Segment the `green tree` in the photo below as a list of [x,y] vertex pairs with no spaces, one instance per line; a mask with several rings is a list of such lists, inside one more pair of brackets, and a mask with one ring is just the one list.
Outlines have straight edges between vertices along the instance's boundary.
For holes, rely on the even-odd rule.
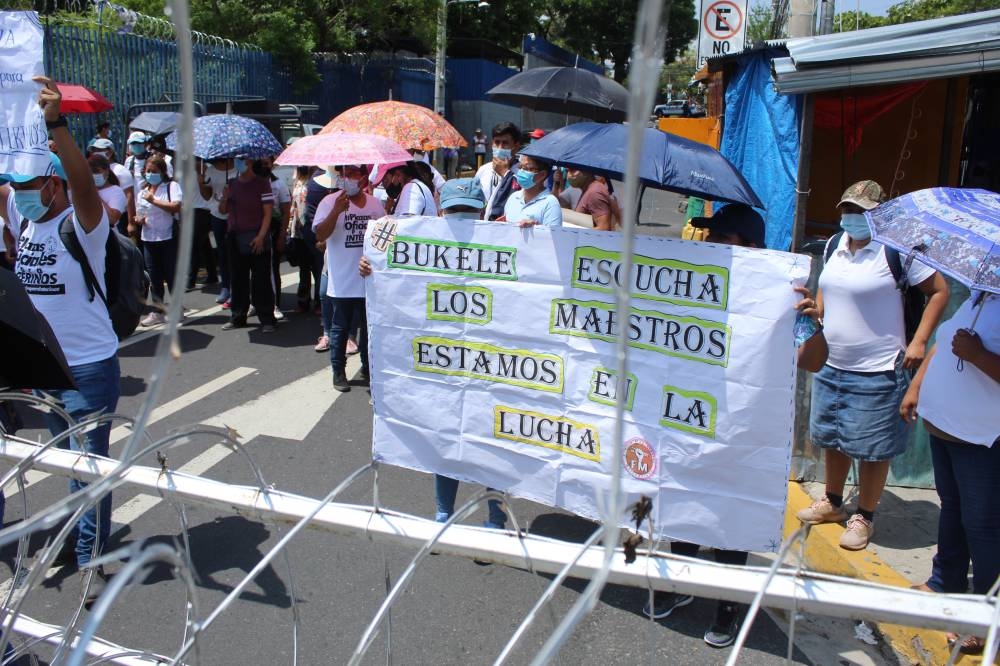
[[758,45],[768,40],[782,39],[786,34],[789,6],[788,0],[775,0],[769,3],[755,3],[750,6],[747,19],[746,42],[748,46]]
[[995,9],[1000,8],[1000,0],[905,0],[889,7],[887,14],[889,24],[896,24]]
[[834,32],[845,32],[857,29],[866,29],[885,25],[889,22],[886,17],[872,15],[865,12],[852,11],[839,12],[834,18],[833,23],[833,28]]

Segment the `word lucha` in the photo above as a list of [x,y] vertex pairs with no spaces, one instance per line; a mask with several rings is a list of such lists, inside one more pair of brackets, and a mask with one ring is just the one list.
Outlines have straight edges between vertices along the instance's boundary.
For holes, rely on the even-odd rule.
[[498,405],[494,409],[494,437],[510,440],[554,450],[595,462],[600,462],[600,446],[598,432],[595,427],[565,418]]

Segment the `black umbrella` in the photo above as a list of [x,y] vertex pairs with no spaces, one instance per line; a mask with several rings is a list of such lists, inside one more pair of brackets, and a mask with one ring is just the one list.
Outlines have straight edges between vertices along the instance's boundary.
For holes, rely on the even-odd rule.
[[539,111],[546,111],[585,117],[604,122],[620,122],[626,120],[628,101],[628,91],[614,80],[587,70],[568,67],[543,67],[522,71],[488,91],[487,95],[492,101],[519,105]]
[[13,272],[0,268],[0,348],[5,350],[0,363],[0,386],[10,388],[75,389],[74,381],[60,346],[53,332],[44,318],[33,306],[24,288]]
[[174,112],[168,112],[148,111],[139,114],[135,119],[131,121],[129,127],[134,130],[140,130],[152,135],[157,135],[166,134],[176,129],[180,118],[180,113]]

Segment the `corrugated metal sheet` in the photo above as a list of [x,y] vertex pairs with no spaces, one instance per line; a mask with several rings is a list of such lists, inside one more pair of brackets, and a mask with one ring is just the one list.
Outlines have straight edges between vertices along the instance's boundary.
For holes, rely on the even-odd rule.
[[941,78],[1000,70],[1000,10],[989,11],[871,29],[789,40],[786,44],[790,57],[775,59],[771,65],[777,90],[787,93],[801,93],[869,85],[885,84],[918,79]]

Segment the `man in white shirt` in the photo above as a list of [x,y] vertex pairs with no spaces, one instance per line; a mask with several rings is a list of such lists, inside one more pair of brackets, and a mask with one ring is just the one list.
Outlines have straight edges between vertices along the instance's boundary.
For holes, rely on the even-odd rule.
[[118,184],[125,194],[126,200],[125,216],[120,220],[112,220],[112,224],[116,226],[120,233],[127,235],[127,229],[129,224],[134,222],[135,212],[135,197],[134,178],[131,171],[117,161],[113,142],[105,138],[96,138],[88,148],[88,155],[99,154],[107,158],[110,164],[110,169],[115,175],[118,180]]
[[514,174],[516,170],[515,153],[520,144],[521,134],[517,126],[509,122],[503,122],[494,127],[492,133],[492,160],[478,169],[475,176],[480,182],[486,201],[483,217],[484,220],[494,220],[503,215],[503,209],[507,199],[514,190],[513,183]]
[[332,323],[330,333],[330,354],[334,388],[340,392],[350,391],[351,386],[346,377],[346,348],[352,320],[359,319],[361,332],[358,342],[362,367],[358,379],[363,384],[369,384],[369,371],[364,283],[357,269],[363,252],[364,236],[369,222],[385,215],[384,207],[378,199],[366,193],[370,168],[366,165],[348,165],[343,168],[342,191],[327,195],[320,203],[314,216],[313,227],[318,242],[325,242],[328,281],[327,293],[332,303]]

